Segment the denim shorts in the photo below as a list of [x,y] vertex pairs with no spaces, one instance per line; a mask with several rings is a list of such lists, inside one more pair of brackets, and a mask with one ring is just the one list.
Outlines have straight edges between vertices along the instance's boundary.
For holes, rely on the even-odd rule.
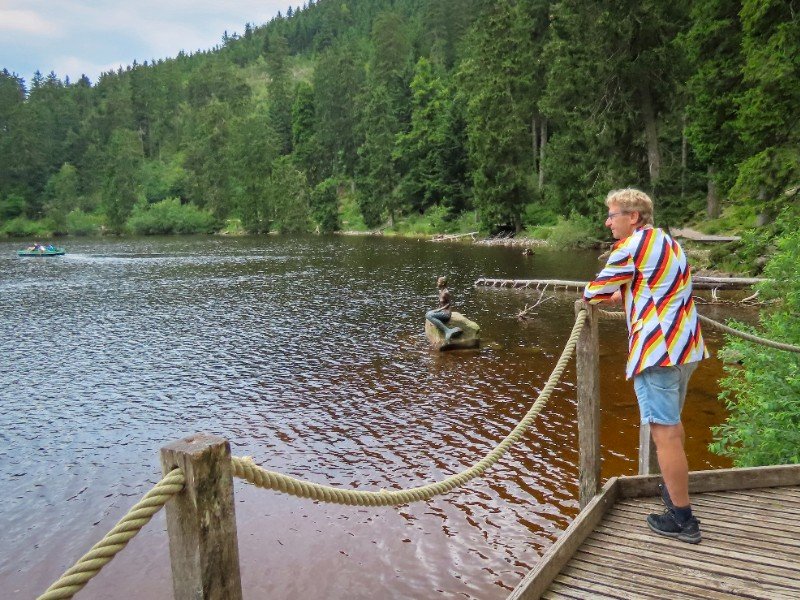
[[655,367],[649,367],[634,377],[634,387],[640,410],[641,424],[652,423],[666,425],[676,425],[680,423],[680,416],[685,401],[689,379],[697,367],[698,361],[677,366]]

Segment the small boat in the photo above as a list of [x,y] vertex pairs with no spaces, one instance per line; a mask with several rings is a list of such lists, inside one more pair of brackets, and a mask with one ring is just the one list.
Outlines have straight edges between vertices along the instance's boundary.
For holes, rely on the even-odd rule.
[[41,247],[37,249],[30,248],[22,249],[17,251],[17,256],[58,256],[65,255],[65,249],[52,246],[48,247]]

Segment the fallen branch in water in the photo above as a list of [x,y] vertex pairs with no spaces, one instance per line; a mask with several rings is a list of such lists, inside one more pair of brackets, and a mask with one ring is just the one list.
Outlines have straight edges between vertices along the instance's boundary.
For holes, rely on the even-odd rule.
[[777,302],[777,299],[765,301],[759,299],[759,292],[757,291],[749,296],[746,297],[739,300],[727,300],[719,298],[717,294],[717,288],[713,288],[710,300],[698,296],[694,296],[695,303],[703,305],[721,305],[756,306],[760,306]]
[[536,313],[532,313],[532,311],[548,300],[552,300],[556,296],[544,296],[547,287],[545,284],[545,287],[538,291],[538,297],[533,305],[526,304],[524,309],[517,314],[517,318],[521,320],[529,319],[536,315]]
[[[538,289],[541,285],[548,285],[569,289],[583,290],[587,282],[581,281],[530,279],[526,280],[481,278],[474,282],[474,287],[525,288],[534,287]],[[767,280],[759,278],[721,277],[693,276],[694,289],[743,289]]]

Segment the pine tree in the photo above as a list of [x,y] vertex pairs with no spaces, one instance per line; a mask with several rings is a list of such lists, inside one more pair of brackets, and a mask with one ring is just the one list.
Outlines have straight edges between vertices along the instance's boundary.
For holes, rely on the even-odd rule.
[[739,0],[694,0],[691,15],[691,28],[682,40],[692,69],[692,74],[687,83],[688,95],[687,113],[688,121],[686,134],[694,152],[701,163],[707,167],[708,179],[707,214],[708,218],[717,218],[720,212],[719,192],[730,188],[735,172],[735,164],[742,151],[734,126],[736,111],[736,99],[742,90],[741,28],[738,13],[741,4]]
[[762,222],[773,218],[789,197],[798,198],[797,188],[800,181],[800,89],[796,84],[800,76],[800,16],[790,3],[779,0],[744,0],[740,14],[743,32],[744,82],[747,89],[739,100],[736,128],[749,155],[740,165],[736,184],[733,192],[738,198],[749,200],[762,215]]
[[129,129],[119,128],[112,133],[108,149],[108,159],[105,171],[105,183],[103,191],[103,204],[108,224],[112,231],[121,232],[136,203],[140,197],[140,188],[138,171],[143,159],[141,141],[137,132]]
[[366,224],[370,227],[378,227],[386,213],[392,223],[400,207],[396,204],[395,189],[398,177],[392,159],[399,125],[393,111],[390,93],[383,84],[370,88],[369,95],[362,122],[364,131],[364,141],[358,151],[359,161],[356,171],[359,194],[359,205]]
[[288,48],[286,40],[282,35],[275,35],[269,43],[270,50],[267,56],[267,71],[270,79],[268,88],[269,98],[269,110],[271,126],[274,132],[279,136],[281,154],[290,154],[292,147],[292,93],[288,63]]
[[297,85],[292,111],[292,138],[293,156],[299,168],[305,172],[310,184],[315,186],[319,181],[319,151],[314,127],[315,119],[314,92],[310,84],[304,82]]
[[685,77],[683,55],[676,41],[677,34],[687,26],[688,7],[684,1],[666,3],[654,0],[592,3],[575,0],[562,0],[554,6],[550,37],[544,55],[547,71],[547,87],[540,106],[552,125],[545,167],[550,174],[548,192],[565,215],[571,208],[587,214],[594,210],[609,188],[632,185],[656,192],[679,186],[680,167],[664,162],[676,154],[671,148],[680,147],[682,109],[679,84]]
[[362,55],[357,44],[349,42],[331,48],[322,55],[314,71],[313,80],[315,115],[315,129],[319,146],[320,178],[326,178],[336,173],[353,176],[358,158],[357,150],[360,145],[358,102],[364,83],[364,73]]
[[529,65],[533,59],[528,24],[517,4],[487,2],[483,13],[470,34],[468,55],[460,66],[460,78],[466,103],[466,116],[469,156],[473,168],[472,175],[474,201],[482,223],[489,228],[507,227],[519,231],[522,227],[522,209],[531,196],[529,176],[532,170],[529,126],[534,108],[531,101],[532,91]]

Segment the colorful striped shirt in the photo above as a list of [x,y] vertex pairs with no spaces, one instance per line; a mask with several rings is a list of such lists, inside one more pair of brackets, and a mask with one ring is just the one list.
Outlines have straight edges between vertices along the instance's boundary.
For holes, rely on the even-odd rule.
[[625,311],[629,334],[629,353],[625,378],[631,378],[650,366],[671,366],[694,362],[708,357],[692,295],[692,282],[690,268],[681,246],[661,229],[646,226],[636,230],[631,236],[616,243],[605,266],[595,279],[587,284],[583,298],[593,304],[609,299],[618,288],[623,291]]

